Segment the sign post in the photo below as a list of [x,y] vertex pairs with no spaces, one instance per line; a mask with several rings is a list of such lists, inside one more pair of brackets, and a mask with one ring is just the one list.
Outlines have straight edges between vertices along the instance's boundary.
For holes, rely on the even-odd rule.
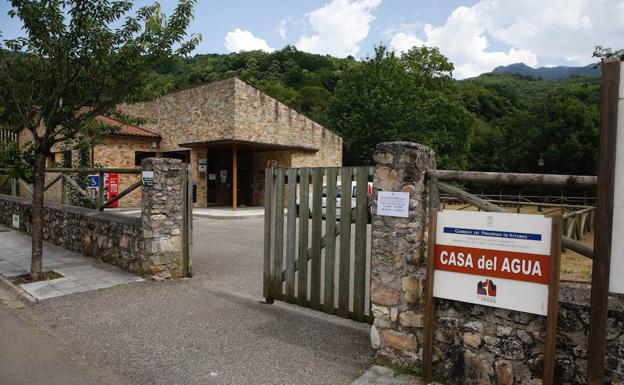
[[561,217],[551,218],[535,215],[503,213],[450,211],[435,212],[430,221],[425,312],[425,335],[424,357],[425,381],[432,381],[432,366],[434,315],[434,298],[441,298],[486,306],[547,316],[547,333],[545,347],[543,384],[553,385],[556,332],[558,312],[559,271],[561,243]]
[[608,59],[601,63],[602,75],[600,145],[596,216],[591,290],[589,342],[588,347],[588,385],[604,385],[605,367],[606,339],[609,291],[620,293],[624,292],[624,288],[621,282],[621,274],[624,270],[624,244],[621,239],[621,232],[624,227],[624,212],[621,201],[615,201],[615,194],[620,199],[624,192],[621,185],[624,181],[624,146],[622,142],[624,126],[624,90],[621,63],[619,59]]

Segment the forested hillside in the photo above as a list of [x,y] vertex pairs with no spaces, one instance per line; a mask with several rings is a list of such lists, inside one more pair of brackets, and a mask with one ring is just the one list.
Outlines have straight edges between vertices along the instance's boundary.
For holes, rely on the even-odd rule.
[[[437,150],[439,167],[475,170],[596,174],[599,118],[600,78],[574,76],[566,79],[546,81],[535,77],[506,74],[487,74],[464,81],[456,81],[451,78],[453,66],[436,48],[416,48],[400,57],[382,47],[377,48],[373,57],[360,61],[304,53],[291,46],[269,54],[258,51],[224,55],[202,55],[180,60],[158,69],[153,73],[149,93],[155,95],[196,84],[237,76],[304,114],[340,133],[345,138],[345,164],[361,164],[370,161],[376,143],[389,140],[408,140],[428,144]],[[544,167],[537,166],[540,158],[544,159]]]

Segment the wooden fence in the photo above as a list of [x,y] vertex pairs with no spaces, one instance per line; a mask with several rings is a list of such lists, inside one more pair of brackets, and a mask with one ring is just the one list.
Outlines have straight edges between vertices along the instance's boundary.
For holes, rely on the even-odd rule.
[[[109,207],[141,186],[141,182],[140,178],[133,184],[110,199],[106,200],[104,196],[104,175],[108,173],[127,174],[141,174],[141,168],[130,168],[126,169],[116,168],[45,168],[46,173],[52,173],[56,174],[44,187],[44,192],[48,190],[57,183],[61,182],[61,204],[66,204],[67,192],[70,190],[75,191],[83,201],[87,202],[91,207],[101,211]],[[96,174],[99,176],[97,197],[92,197],[76,180],[76,174]],[[23,188],[27,193],[32,195],[32,185],[25,181],[7,177],[3,183],[11,183],[11,195],[18,196],[18,188]],[[0,169],[0,174],[8,172],[6,169]]]
[[344,167],[340,168],[267,168],[265,176],[264,295],[268,303],[280,300],[362,322],[372,322],[368,292],[370,285],[370,227],[367,222],[371,215],[370,184],[374,169],[370,167]]

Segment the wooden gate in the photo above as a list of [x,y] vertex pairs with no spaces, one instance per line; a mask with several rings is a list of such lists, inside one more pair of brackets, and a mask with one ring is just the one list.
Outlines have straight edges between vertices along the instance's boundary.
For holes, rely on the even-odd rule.
[[362,322],[371,322],[369,294],[370,284],[371,216],[373,167],[358,167],[326,168],[267,168],[265,174],[265,222],[263,292],[268,303],[279,300]]

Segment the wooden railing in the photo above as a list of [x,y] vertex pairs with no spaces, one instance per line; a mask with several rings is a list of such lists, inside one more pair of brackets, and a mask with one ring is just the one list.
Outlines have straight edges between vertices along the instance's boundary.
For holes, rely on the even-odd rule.
[[[493,184],[505,185],[540,186],[549,186],[587,188],[596,187],[597,177],[593,176],[559,175],[509,173],[474,172],[466,171],[439,170],[432,170],[427,172],[430,194],[430,208],[440,208],[440,194],[443,193],[484,211],[495,212],[507,212],[505,210],[491,201],[465,191],[459,188],[442,181],[455,182]],[[593,207],[582,207],[581,209],[563,218],[568,220],[561,246],[567,249],[571,250],[593,260],[593,248],[578,241],[587,228],[593,221]],[[541,204],[542,207],[555,206],[552,204]]]
[[[46,173],[59,173],[54,178],[45,184],[44,192],[48,190],[57,183],[61,182],[61,203],[65,205],[67,188],[77,192],[82,200],[88,202],[91,207],[100,211],[104,210],[123,198],[141,186],[141,181],[140,179],[122,191],[112,198],[107,200],[104,197],[104,177],[106,173],[127,174],[141,174],[142,168],[45,168]],[[98,193],[96,197],[92,197],[72,176],[77,174],[96,174],[99,176],[98,187]],[[18,187],[24,189],[28,194],[32,195],[32,185],[25,181],[14,178],[8,178],[0,185],[0,189],[10,179],[11,187],[11,195],[16,196]],[[0,174],[7,173],[8,169],[0,169]]]

